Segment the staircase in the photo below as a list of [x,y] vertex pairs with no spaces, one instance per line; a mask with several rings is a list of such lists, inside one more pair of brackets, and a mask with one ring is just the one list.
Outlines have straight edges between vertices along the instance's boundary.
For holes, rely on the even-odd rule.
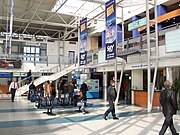
[[[61,77],[71,72],[76,69],[77,69],[76,64],[74,64],[61,70],[51,75],[43,76],[40,77],[35,80],[34,81],[34,85],[37,86],[47,81],[47,80],[52,81],[56,80]],[[16,94],[16,96],[20,96],[29,90],[29,84],[28,86],[27,84],[19,88]]]

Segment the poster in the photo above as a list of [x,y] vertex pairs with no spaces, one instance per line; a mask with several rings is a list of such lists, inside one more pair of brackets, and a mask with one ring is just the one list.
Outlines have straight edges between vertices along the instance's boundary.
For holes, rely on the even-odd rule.
[[106,60],[113,59],[117,58],[116,57],[116,2],[115,0],[111,0],[107,2],[106,1],[105,8],[106,24]]
[[81,20],[80,23],[80,65],[86,65],[87,61],[87,18],[85,18]]

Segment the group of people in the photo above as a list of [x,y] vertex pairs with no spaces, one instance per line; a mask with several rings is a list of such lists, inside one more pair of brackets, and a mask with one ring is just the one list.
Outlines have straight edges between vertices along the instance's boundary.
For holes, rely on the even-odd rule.
[[[177,110],[178,110],[177,103],[177,99],[173,90],[171,90],[172,85],[169,81],[165,81],[164,86],[165,89],[161,92],[160,97],[160,103],[162,107],[162,111],[165,118],[164,122],[161,129],[159,133],[159,135],[164,135],[168,127],[169,127],[173,135],[179,135],[174,127],[173,120],[173,115],[176,114]],[[64,93],[64,95],[68,94],[69,96],[69,100],[71,101],[74,99],[78,100],[77,105],[80,107],[81,111],[85,113],[86,100],[87,100],[86,94],[88,90],[87,84],[83,82],[79,91],[74,95],[73,94],[76,87],[71,81],[69,83],[67,82],[63,84],[61,80],[60,80],[57,87],[58,89],[58,98],[61,98],[61,94]],[[113,80],[110,81],[110,85],[108,88],[108,96],[109,106],[108,110],[101,116],[106,120],[109,113],[113,113],[112,114],[114,120],[118,120],[118,117],[116,117],[115,110],[115,101],[117,96],[117,92],[115,88],[115,81]],[[55,98],[56,96],[55,83],[53,82],[47,81],[45,84],[45,96]],[[12,95],[11,97],[11,101],[14,102],[14,98],[16,90],[18,89],[18,85],[16,81],[15,80],[10,84],[9,88],[9,92],[10,90]],[[32,86],[33,90],[35,87],[33,83],[33,81],[31,85],[30,86],[30,90]]]
[[[179,135],[176,130],[173,123],[173,114],[174,116],[177,112],[178,108],[177,104],[177,100],[175,92],[172,89],[171,91],[172,85],[168,80],[164,82],[164,86],[166,88],[161,92],[160,97],[160,103],[162,107],[162,111],[165,118],[164,122],[161,129],[159,133],[159,135],[164,135],[168,127],[169,127],[172,133],[172,135]],[[107,119],[107,117],[110,112],[112,113],[113,119],[118,120],[115,113],[115,102],[117,95],[117,93],[115,87],[115,82],[116,81],[112,80],[110,82],[111,85],[108,88],[108,94],[109,108],[102,116],[106,121]]]

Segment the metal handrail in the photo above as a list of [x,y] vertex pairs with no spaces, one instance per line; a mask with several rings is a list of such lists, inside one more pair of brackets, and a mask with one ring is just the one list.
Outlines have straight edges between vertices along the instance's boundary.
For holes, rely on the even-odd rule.
[[27,84],[27,80],[31,77],[33,76],[28,76],[30,77],[27,77],[17,82],[17,83],[19,86],[20,87],[21,87]]

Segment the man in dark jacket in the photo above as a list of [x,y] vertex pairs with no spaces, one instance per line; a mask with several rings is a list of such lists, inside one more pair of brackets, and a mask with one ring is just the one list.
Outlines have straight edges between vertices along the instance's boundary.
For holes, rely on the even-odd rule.
[[106,120],[108,119],[106,118],[111,111],[114,120],[115,120],[119,119],[116,117],[115,110],[115,105],[114,105],[117,95],[117,93],[115,87],[115,81],[113,80],[111,80],[110,83],[111,84],[108,88],[108,99],[110,108],[109,106],[109,109],[105,112],[106,113],[101,116]]
[[31,71],[30,69],[29,72],[27,74],[28,80],[28,84],[30,84],[32,80],[32,76]]
[[81,91],[83,96],[83,100],[85,104],[86,107],[86,104],[87,96],[86,96],[88,89],[87,85],[84,81],[83,84],[81,86],[80,91]]
[[177,105],[177,99],[175,95],[175,92],[171,90],[170,89],[172,85],[171,84],[168,80],[164,82],[165,90],[162,91],[160,95],[160,103],[162,106],[162,111],[164,115],[165,119],[161,130],[160,129],[159,135],[164,135],[168,127],[169,127],[172,133],[172,135],[179,135],[179,133],[177,133],[175,127],[174,129],[173,119],[173,115],[176,114],[177,108],[178,110]]
[[35,86],[33,80],[29,87],[28,96],[28,100],[30,100],[30,96],[33,94],[35,94],[36,87]]

